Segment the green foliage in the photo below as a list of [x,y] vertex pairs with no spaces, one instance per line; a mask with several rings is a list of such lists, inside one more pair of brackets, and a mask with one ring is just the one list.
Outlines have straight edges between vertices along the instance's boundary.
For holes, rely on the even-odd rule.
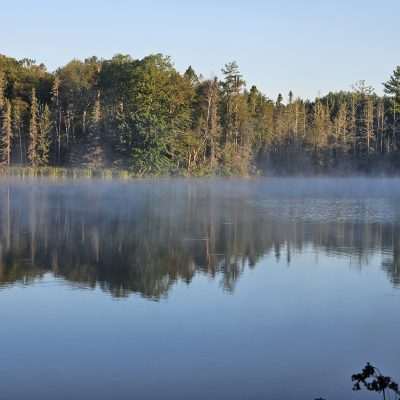
[[400,66],[397,66],[393,73],[388,81],[383,84],[384,86],[385,93],[389,94],[395,98],[397,102],[400,102]]
[[13,133],[12,129],[11,108],[11,104],[7,98],[4,102],[0,116],[2,120],[1,123],[1,161],[7,165],[11,165],[11,154]]
[[43,65],[29,59],[18,60],[0,55],[0,117],[3,124],[4,107],[8,100],[11,105],[11,135],[1,137],[2,144],[12,137],[7,159],[10,164],[23,164],[27,162],[36,167],[45,165],[102,168],[111,166],[128,169],[139,175],[181,174],[186,175],[223,174],[248,174],[258,170],[291,173],[296,172],[337,170],[343,165],[369,172],[380,164],[390,171],[398,169],[397,155],[400,150],[399,120],[400,68],[396,69],[384,87],[389,97],[380,97],[363,81],[356,82],[352,91],[331,93],[314,101],[303,101],[290,90],[287,103],[281,93],[274,103],[254,86],[248,89],[236,62],[227,63],[222,70],[223,79],[203,79],[191,66],[182,74],[175,69],[169,57],[158,54],[135,60],[128,55],[119,54],[105,61],[92,56],[84,61],[73,60],[50,75]]
[[4,72],[0,70],[0,111],[4,109],[5,101],[5,89],[6,87],[5,76]]
[[239,151],[233,143],[226,143],[222,150],[221,161],[221,174],[228,176],[245,176],[249,174],[251,169],[251,153],[250,149],[246,146],[240,146]]
[[39,121],[38,141],[37,145],[38,157],[38,165],[43,166],[47,165],[49,160],[49,153],[51,141],[51,132],[53,124],[51,118],[51,113],[48,105],[45,105],[40,112]]
[[140,130],[136,138],[132,152],[132,169],[134,173],[140,176],[151,175],[158,175],[167,174],[170,170],[172,164],[168,152],[165,134],[159,131],[157,132],[152,132],[150,126],[146,129]]
[[39,139],[38,122],[38,107],[36,95],[36,90],[33,88],[32,90],[30,112],[29,127],[29,141],[28,154],[28,158],[32,166],[35,167],[40,165],[40,160],[38,148]]

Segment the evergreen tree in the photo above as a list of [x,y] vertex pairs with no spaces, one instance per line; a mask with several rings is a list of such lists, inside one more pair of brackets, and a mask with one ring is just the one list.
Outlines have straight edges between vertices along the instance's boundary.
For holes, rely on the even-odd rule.
[[367,154],[369,155],[372,151],[372,147],[375,135],[374,128],[374,101],[372,96],[367,96],[365,100],[364,109],[364,133],[366,145]]
[[378,98],[377,102],[376,111],[376,116],[377,136],[378,148],[380,153],[383,154],[385,150],[385,103],[383,99]]
[[393,73],[387,82],[383,83],[385,93],[389,94],[391,96],[395,99],[397,107],[398,106],[400,106],[400,66],[397,66]]
[[1,143],[2,147],[1,152],[1,156],[2,162],[9,166],[11,165],[11,160],[12,140],[13,134],[12,129],[11,106],[10,100],[6,99],[4,103],[4,109],[2,119],[2,130]]
[[183,77],[189,81],[191,85],[195,86],[199,84],[199,79],[192,66],[189,66],[185,72]]
[[43,166],[48,165],[49,159],[49,153],[51,141],[51,132],[53,123],[52,122],[51,113],[47,104],[42,109],[40,113],[39,120],[39,131],[37,147],[38,151],[38,165]]
[[333,124],[334,126],[335,151],[339,151],[343,155],[347,153],[349,149],[348,144],[348,139],[347,132],[348,134],[347,117],[347,109],[348,107],[346,101],[342,101],[339,105]]
[[4,109],[5,103],[5,83],[6,85],[5,78],[5,74],[0,69],[0,114],[3,109]]
[[276,103],[276,107],[280,107],[282,106],[283,98],[282,94],[280,92],[277,97]]
[[219,148],[219,139],[221,130],[220,119],[218,112],[219,102],[219,90],[217,77],[213,80],[209,85],[209,89],[207,95],[208,110],[207,111],[208,120],[207,127],[207,141],[209,145],[208,149],[210,164],[212,170],[216,165]]
[[224,131],[225,141],[227,143],[233,143],[233,149],[237,150],[240,139],[240,126],[241,124],[239,111],[240,103],[240,95],[245,83],[239,70],[237,63],[233,61],[225,65],[225,67],[221,70],[224,76],[224,80],[221,84],[222,88],[222,123]]
[[33,87],[31,95],[30,117],[29,124],[29,139],[30,139],[28,147],[28,159],[33,167],[38,166],[40,161],[38,151],[39,132],[38,127],[38,106],[37,102],[36,91]]
[[19,155],[18,159],[20,163],[23,164],[25,160],[23,137],[23,130],[22,111],[22,107],[20,99],[15,99],[12,104],[12,124],[13,136],[18,142],[18,151]]
[[114,146],[117,156],[116,165],[122,166],[127,165],[132,149],[132,139],[131,130],[129,124],[129,119],[125,112],[124,108],[124,104],[121,100],[115,111],[115,116],[113,119],[115,135],[113,142],[114,142]]
[[60,89],[61,83],[60,79],[57,75],[54,80],[51,92],[52,107],[53,111],[54,128],[56,148],[56,156],[55,158],[59,164],[61,160],[61,137],[62,115],[62,111],[60,95]]
[[330,117],[328,109],[326,105],[319,99],[317,99],[314,109],[313,135],[312,140],[315,156],[319,156],[321,151],[325,150],[327,146],[328,142],[328,136],[330,132]]
[[86,154],[84,158],[86,162],[86,165],[92,168],[100,168],[105,166],[106,159],[105,158],[105,151],[104,146],[105,146],[102,127],[102,114],[100,98],[100,92],[98,92],[97,96],[92,109],[89,124],[89,128],[88,141],[86,149]]
[[397,145],[398,137],[397,139],[398,125],[398,115],[400,112],[400,66],[397,66],[390,77],[388,81],[383,84],[385,93],[389,94],[392,98],[392,129],[391,146],[388,145],[388,151],[395,149],[397,149]]

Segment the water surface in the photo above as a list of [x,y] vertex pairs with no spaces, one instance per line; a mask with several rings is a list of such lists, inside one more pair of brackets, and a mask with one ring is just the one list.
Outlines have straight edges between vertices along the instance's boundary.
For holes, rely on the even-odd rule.
[[329,399],[358,399],[366,396],[351,392],[350,376],[370,360],[390,375],[400,378],[398,335],[400,331],[400,180],[355,178],[339,179],[287,179],[225,180],[175,180],[124,182],[80,181],[0,181],[0,398],[14,399],[312,399],[322,396]]

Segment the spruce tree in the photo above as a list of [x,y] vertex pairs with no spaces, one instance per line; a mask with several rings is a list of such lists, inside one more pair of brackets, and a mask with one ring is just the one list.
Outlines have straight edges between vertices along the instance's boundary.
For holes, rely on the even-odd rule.
[[8,166],[12,165],[11,164],[12,137],[13,137],[12,127],[11,108],[11,103],[7,98],[4,103],[4,109],[2,115],[2,127],[1,132],[2,130],[1,143],[2,146],[1,151],[1,156],[2,162]]
[[56,159],[59,163],[61,159],[61,133],[62,115],[62,111],[60,99],[60,89],[61,81],[57,75],[54,80],[51,92],[51,95],[53,114],[54,127],[56,147]]
[[0,113],[4,107],[5,103],[5,76],[4,72],[0,71]]
[[30,138],[28,149],[28,159],[33,167],[37,167],[39,163],[38,150],[38,141],[39,137],[38,124],[38,107],[35,88],[33,88],[31,95],[30,117],[29,124],[29,140]]
[[96,168],[100,168],[104,166],[105,162],[105,155],[103,139],[102,134],[102,114],[100,98],[100,94],[98,91],[95,102],[93,106],[90,118],[89,125],[88,144],[86,157],[86,163],[89,167]]
[[12,124],[13,136],[18,142],[18,146],[19,160],[21,164],[23,164],[25,157],[23,149],[23,137],[22,139],[23,131],[23,127],[21,107],[21,102],[19,99],[12,102]]
[[400,112],[400,66],[397,66],[393,73],[388,81],[383,84],[385,93],[391,95],[393,99],[392,108],[392,147],[388,146],[388,151],[389,149],[393,150],[397,149],[397,140],[398,140],[397,136],[398,130],[398,115]]
[[240,126],[239,105],[241,92],[245,85],[245,83],[239,70],[238,64],[234,61],[225,65],[225,67],[221,70],[224,76],[224,80],[221,84],[222,88],[222,119],[225,136],[225,143],[233,143],[233,147],[236,151],[240,138]]
[[39,123],[38,147],[38,164],[42,166],[48,165],[49,159],[49,152],[51,140],[51,134],[52,126],[51,113],[48,105],[45,105],[40,112]]
[[386,93],[394,97],[396,101],[398,108],[400,105],[400,66],[397,66],[393,73],[387,82],[383,83],[385,93]]

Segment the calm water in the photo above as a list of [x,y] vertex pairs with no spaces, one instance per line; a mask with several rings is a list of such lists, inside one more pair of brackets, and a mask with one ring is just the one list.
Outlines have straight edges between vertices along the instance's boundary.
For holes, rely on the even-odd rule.
[[387,374],[400,378],[400,179],[308,179],[161,181],[146,181],[131,183],[18,181],[0,182],[0,399],[22,399],[166,399],[312,399],[322,396],[328,399],[362,399],[366,394],[352,393],[350,377],[368,361],[374,362]]

